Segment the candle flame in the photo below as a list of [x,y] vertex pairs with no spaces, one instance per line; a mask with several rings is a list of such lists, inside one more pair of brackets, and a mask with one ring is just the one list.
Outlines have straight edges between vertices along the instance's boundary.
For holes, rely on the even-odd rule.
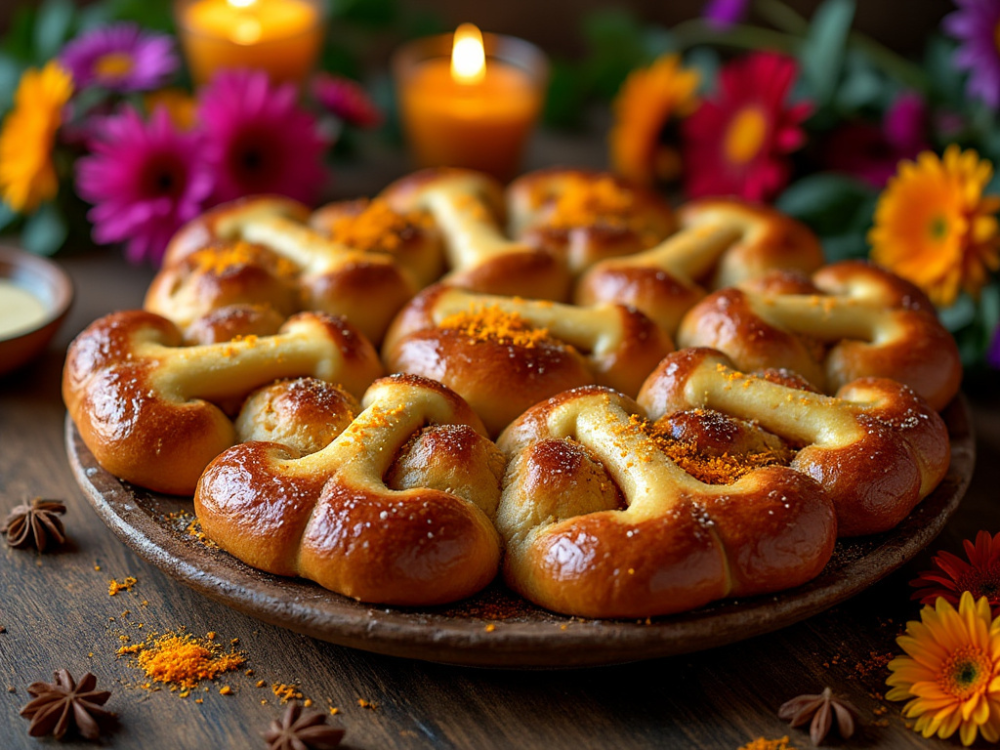
[[236,8],[245,8],[249,7],[257,2],[257,0],[227,0],[228,4]]
[[455,32],[451,62],[451,76],[456,82],[464,84],[474,84],[479,83],[485,78],[485,55],[482,35],[480,31],[475,25],[466,23],[460,25]]

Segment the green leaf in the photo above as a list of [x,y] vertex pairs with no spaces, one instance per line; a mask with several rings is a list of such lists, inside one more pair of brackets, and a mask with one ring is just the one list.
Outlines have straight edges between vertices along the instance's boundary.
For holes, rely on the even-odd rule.
[[962,294],[951,307],[943,308],[938,311],[941,323],[951,332],[956,332],[973,323],[978,313],[976,305],[968,295]]
[[790,185],[776,201],[776,208],[809,224],[821,234],[837,234],[855,217],[856,212],[874,195],[874,189],[857,179],[844,175],[826,172],[807,176]]
[[19,214],[10,207],[6,202],[0,201],[0,231],[2,231],[11,225],[19,218]]
[[583,19],[583,34],[590,52],[589,57],[584,61],[583,70],[589,88],[602,98],[609,99],[613,97],[631,70],[647,63],[653,58],[645,51],[643,27],[631,13],[620,9],[597,10]]
[[835,105],[841,113],[856,113],[862,110],[874,110],[880,112],[890,100],[885,79],[867,57],[861,52],[850,50],[845,61],[843,81],[837,90],[835,96]]
[[36,62],[42,64],[56,56],[69,36],[74,23],[75,8],[71,0],[45,0],[39,8],[34,30],[34,57]]
[[571,128],[580,125],[585,109],[584,104],[587,97],[585,83],[578,74],[576,65],[566,60],[552,60],[550,68],[549,85],[546,96],[543,117],[545,123],[554,127]]
[[26,66],[14,57],[4,53],[0,53],[0,115],[4,114],[12,106],[14,94]]
[[16,10],[11,20],[8,32],[3,41],[3,50],[12,56],[26,63],[33,62],[33,53],[32,44],[34,37],[34,31],[36,15],[35,8],[25,5]]
[[841,74],[847,38],[854,17],[855,7],[853,0],[825,0],[815,13],[800,53],[803,77],[809,87],[815,103],[821,108],[831,103]]
[[700,74],[699,93],[703,96],[710,95],[715,91],[721,66],[721,59],[717,51],[709,47],[695,47],[685,57],[685,64],[696,69]]
[[21,241],[25,249],[32,253],[39,255],[53,255],[61,248],[68,236],[68,227],[61,214],[55,204],[50,202],[44,204],[33,214],[26,219],[21,236]]

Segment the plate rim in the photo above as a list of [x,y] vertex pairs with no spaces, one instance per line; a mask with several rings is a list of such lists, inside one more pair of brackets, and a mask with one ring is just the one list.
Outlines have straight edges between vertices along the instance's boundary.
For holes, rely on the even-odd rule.
[[[449,615],[440,608],[399,608],[361,603],[326,590],[309,581],[279,577],[253,569],[221,550],[179,543],[168,530],[135,500],[140,495],[155,501],[162,496],[125,483],[99,466],[67,413],[65,420],[65,443],[71,469],[89,504],[120,541],[161,571],[207,597],[257,619],[328,642],[386,655],[466,666],[510,668],[566,668],[606,665],[682,654],[726,645],[787,627],[849,599],[891,574],[930,544],[944,528],[968,490],[975,467],[976,451],[971,413],[967,399],[961,393],[942,413],[949,427],[952,455],[948,473],[941,483],[896,529],[873,539],[882,539],[874,549],[845,564],[839,580],[820,586],[824,574],[797,588],[742,600],[724,600],[692,612],[647,620],[590,620],[560,615],[534,607],[538,619],[525,622],[470,615]],[[941,507],[926,524],[917,521],[949,489]],[[227,578],[218,574],[213,559],[226,561]],[[862,575],[862,563],[880,563],[875,572]],[[199,566],[186,557],[202,558],[207,564]]]

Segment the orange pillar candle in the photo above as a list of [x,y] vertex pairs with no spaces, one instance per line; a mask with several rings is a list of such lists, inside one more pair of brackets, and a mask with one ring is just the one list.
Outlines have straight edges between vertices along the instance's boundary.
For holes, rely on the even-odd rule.
[[541,51],[523,40],[492,35],[481,36],[475,26],[463,25],[455,34],[419,40],[401,49],[393,61],[402,126],[414,158],[420,166],[457,166],[485,171],[505,181],[517,174],[527,142],[540,112],[547,82],[547,63]]
[[249,68],[266,70],[274,81],[300,83],[315,65],[322,44],[324,20],[318,0],[177,0],[175,11],[180,41],[194,82],[199,85],[206,82],[220,69]]

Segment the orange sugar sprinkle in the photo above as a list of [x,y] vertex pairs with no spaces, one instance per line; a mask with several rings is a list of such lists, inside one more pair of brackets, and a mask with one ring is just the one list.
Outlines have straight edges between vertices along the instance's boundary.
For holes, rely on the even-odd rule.
[[654,446],[687,473],[705,484],[732,484],[748,473],[767,466],[787,465],[791,459],[791,452],[771,449],[733,454],[726,453],[714,455],[700,449],[696,442],[677,439],[670,432],[671,427],[667,419],[651,422],[633,414],[629,420],[648,437]]
[[391,252],[399,249],[404,239],[418,228],[429,226],[430,218],[425,212],[399,213],[393,210],[385,200],[374,199],[358,214],[339,217],[334,220],[330,228],[331,239],[350,248],[366,252],[371,251]]
[[274,683],[271,688],[274,695],[279,698],[281,704],[286,704],[289,700],[298,699],[302,699],[303,695],[297,686],[281,683]]
[[553,211],[548,220],[549,225],[560,230],[597,223],[613,226],[627,227],[634,222],[634,217],[630,215],[635,207],[634,192],[619,185],[613,178],[606,176],[595,179],[578,175],[568,178],[564,189],[555,199]]
[[446,316],[438,326],[445,330],[455,330],[477,341],[490,341],[522,347],[531,348],[544,341],[552,341],[547,328],[537,328],[522,316],[514,312],[509,312],[496,305],[490,305],[456,313]]
[[219,675],[238,668],[245,662],[245,655],[239,652],[224,652],[219,645],[207,639],[200,639],[188,633],[167,633],[156,636],[151,636],[143,643],[120,647],[117,655],[136,655],[138,666],[151,681],[165,684],[174,689],[180,688],[188,692],[204,680],[213,680]]
[[138,582],[136,578],[128,575],[124,580],[120,582],[114,579],[109,581],[109,596],[115,596],[121,591],[129,591]]

